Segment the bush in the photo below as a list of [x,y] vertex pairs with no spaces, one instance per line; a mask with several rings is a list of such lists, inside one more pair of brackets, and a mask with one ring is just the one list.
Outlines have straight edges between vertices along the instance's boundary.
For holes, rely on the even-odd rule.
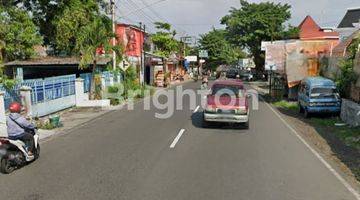
[[38,121],[36,124],[37,128],[45,130],[52,130],[58,127],[55,127],[52,123],[51,124],[49,120],[46,121]]
[[336,81],[338,87],[341,95],[343,97],[348,98],[350,93],[351,84],[355,82],[357,80],[357,76],[353,68],[354,64],[352,59],[345,59],[340,63],[340,67],[341,75]]
[[120,103],[120,99],[112,98],[110,100],[110,104],[113,106],[119,105]]
[[108,92],[108,93],[115,94],[119,92],[119,88],[116,86],[110,86],[107,88]]
[[356,55],[358,52],[358,48],[360,44],[360,38],[356,38],[348,48],[348,55],[340,64],[340,77],[337,78],[336,82],[338,87],[340,91],[341,96],[347,98],[349,97],[351,85],[356,81],[358,77],[354,71],[354,62]]

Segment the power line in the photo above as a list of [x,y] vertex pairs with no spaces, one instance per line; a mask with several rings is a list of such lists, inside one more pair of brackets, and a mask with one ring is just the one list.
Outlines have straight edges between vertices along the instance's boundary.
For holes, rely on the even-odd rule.
[[141,0],[141,1],[149,11],[153,13],[153,15],[157,17],[161,21],[168,23],[172,25],[176,28],[185,33],[182,34],[186,34],[186,31],[180,27],[170,23],[168,20],[163,17],[157,12],[154,10],[152,6],[149,6],[149,5],[145,0]]
[[[144,10],[139,9],[138,5],[136,3],[131,0],[126,0],[128,1],[125,1],[128,6],[133,10],[138,10],[137,16],[142,18],[145,22],[143,22],[146,26],[150,27],[154,27],[154,22],[155,20],[150,16],[143,11]],[[133,14],[135,14],[134,12]],[[127,17],[126,15],[125,17]]]
[[168,1],[166,0],[159,0],[150,4],[147,5],[149,6],[145,6],[129,12],[130,13],[127,13],[123,16],[127,16],[131,14],[145,9],[161,2]]
[[[138,25],[139,22],[134,20],[127,16],[123,16],[118,14],[116,14],[117,20],[124,19],[134,24],[134,25]],[[147,28],[151,31],[149,32],[153,31],[152,28],[148,28],[151,26],[147,24],[150,23],[152,26],[153,22],[151,22],[151,19],[150,19],[142,13],[139,15],[136,16],[139,17],[143,19],[143,20],[149,22],[147,23],[143,23],[149,27]],[[124,0],[124,4],[121,4],[124,6],[123,8],[127,8],[128,10],[130,6],[130,10],[132,10],[134,9],[134,5],[133,5],[128,2],[125,2]],[[121,11],[119,7],[117,6],[115,7],[118,12],[121,13]],[[125,6],[126,5],[126,7]]]
[[148,19],[153,22],[156,21],[153,17],[144,12],[144,10],[140,9],[138,5],[132,0],[127,0],[127,2],[128,2],[132,5],[134,9],[139,11],[140,14],[144,16]]

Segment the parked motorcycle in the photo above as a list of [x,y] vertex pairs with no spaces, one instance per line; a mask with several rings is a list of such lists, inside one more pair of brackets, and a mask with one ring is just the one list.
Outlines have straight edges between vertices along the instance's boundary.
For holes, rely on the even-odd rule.
[[36,130],[34,136],[35,147],[34,150],[33,155],[28,155],[27,150],[25,143],[20,140],[12,140],[8,138],[0,138],[0,172],[6,174],[12,173],[14,170],[22,167],[29,163],[30,163],[38,159],[40,155],[39,135]]

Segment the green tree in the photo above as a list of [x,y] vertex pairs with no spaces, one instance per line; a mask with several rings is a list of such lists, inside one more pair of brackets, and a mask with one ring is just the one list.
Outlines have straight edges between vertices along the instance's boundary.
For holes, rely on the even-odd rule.
[[33,17],[32,19],[36,26],[38,26],[40,34],[44,37],[44,45],[50,45],[56,47],[55,42],[56,38],[55,29],[56,24],[54,22],[59,16],[63,15],[63,11],[71,4],[79,1],[85,6],[95,11],[99,10],[99,7],[103,12],[108,6],[109,1],[105,0],[1,0],[0,5],[5,7],[14,6],[20,7],[26,9]]
[[283,37],[285,29],[284,23],[291,18],[290,10],[291,6],[288,4],[275,3],[271,2],[254,3],[250,3],[245,0],[240,0],[241,7],[239,9],[231,8],[230,13],[222,18],[221,23],[225,25],[228,32],[228,39],[234,44],[246,48],[254,58],[254,61],[258,70],[263,72],[264,68],[264,55],[261,49],[261,41],[269,41],[279,39]]
[[176,34],[176,31],[172,31],[171,29],[171,25],[167,23],[157,22],[155,22],[155,26],[158,30],[156,33],[151,36],[151,40],[152,40],[156,47],[156,54],[160,55],[161,56],[168,57],[173,53],[179,50],[180,43],[174,38]]
[[169,23],[159,22],[155,22],[154,24],[156,29],[160,30],[164,30],[168,32],[171,32],[171,25]]
[[10,61],[18,59],[27,59],[35,55],[34,46],[42,44],[42,39],[38,32],[37,28],[34,24],[32,20],[27,12],[21,9],[16,7],[10,6],[11,7],[3,8],[5,7],[0,8],[0,24],[1,52],[1,56],[2,60],[6,61]]
[[86,68],[92,66],[92,78],[93,80],[91,85],[90,98],[94,100],[95,94],[95,75],[97,63],[100,56],[97,52],[102,48],[107,54],[111,51],[116,51],[117,57],[118,59],[122,59],[122,50],[121,46],[111,46],[110,41],[115,36],[112,32],[112,25],[111,20],[98,9],[93,8],[93,6],[99,6],[96,0],[87,0],[87,4],[83,4],[83,0],[73,0],[63,11],[62,15],[58,16],[54,23],[55,24],[56,42],[56,46],[61,50],[69,53],[69,54],[81,57],[79,68]]
[[347,98],[351,97],[350,96],[351,85],[357,81],[358,77],[354,70],[354,62],[356,58],[357,53],[359,53],[360,38],[360,34],[359,37],[354,39],[347,49],[347,56],[341,61],[339,66],[340,70],[340,76],[337,77],[336,82],[340,91],[341,96]]
[[234,47],[230,44],[228,40],[226,40],[226,34],[227,34],[226,30],[218,29],[214,29],[208,33],[201,35],[200,42],[199,40],[200,45],[199,49],[207,50],[209,55],[209,57],[207,63],[208,66],[214,68],[221,64],[233,64],[237,62],[240,58],[244,58],[246,56],[244,52],[242,52],[240,48]]
[[92,63],[92,78],[93,80],[91,85],[90,98],[94,100],[95,90],[95,74],[96,70],[97,62],[100,56],[97,52],[98,52],[99,48],[104,48],[105,52],[116,51],[118,57],[122,57],[122,49],[118,46],[111,46],[110,41],[114,36],[112,32],[112,27],[110,19],[106,16],[100,16],[95,18],[86,25],[80,28],[76,37],[75,51],[80,52],[81,58],[80,67],[84,68],[88,67],[89,63]]
[[97,6],[96,2],[90,0],[87,4],[83,4],[82,0],[72,0],[64,9],[61,15],[59,15],[54,19],[52,24],[54,25],[55,29],[54,36],[55,34],[54,43],[58,51],[66,53],[70,55],[78,54],[78,49],[75,49],[77,42],[76,40],[79,38],[79,30],[86,26],[93,20],[98,16],[98,9],[93,8]]

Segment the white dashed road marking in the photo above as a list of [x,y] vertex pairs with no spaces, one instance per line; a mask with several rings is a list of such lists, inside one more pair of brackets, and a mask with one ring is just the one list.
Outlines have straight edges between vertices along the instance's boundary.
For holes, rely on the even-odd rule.
[[181,129],[176,137],[170,146],[171,149],[173,149],[176,145],[181,137],[185,131],[185,129]]
[[200,107],[201,106],[197,106],[193,113],[199,112],[198,111]]

